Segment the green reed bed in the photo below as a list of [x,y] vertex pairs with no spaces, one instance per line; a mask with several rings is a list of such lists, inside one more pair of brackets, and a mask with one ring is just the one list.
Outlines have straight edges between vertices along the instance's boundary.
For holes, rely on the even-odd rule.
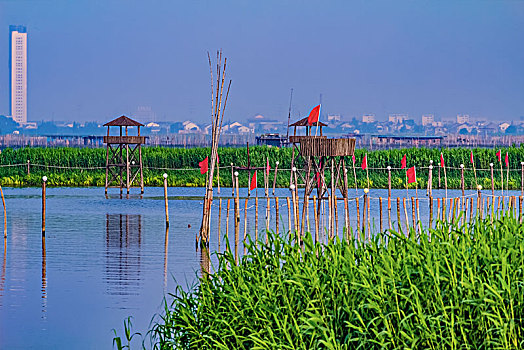
[[345,241],[337,240],[326,245],[314,244],[309,235],[302,248],[272,234],[269,245],[249,243],[248,252],[236,267],[231,253],[218,254],[217,271],[200,279],[198,286],[188,292],[177,287],[171,306],[167,306],[161,321],[149,332],[155,347],[163,349],[375,349],[518,349],[524,347],[524,226],[510,213],[491,223],[489,219],[462,226],[441,223],[418,238],[394,232],[379,234],[371,242]]
[[[105,182],[105,149],[77,148],[28,148],[6,149],[0,153],[0,184],[6,186],[39,186],[43,174],[49,178],[49,186],[103,186]],[[407,167],[417,166],[418,187],[427,187],[429,161],[434,160],[433,187],[438,188],[438,166],[441,152],[443,152],[447,168],[448,188],[460,188],[460,164],[465,164],[465,188],[476,188],[475,178],[469,160],[470,148],[442,149],[411,148],[413,149],[370,151],[363,149],[355,149],[357,184],[359,188],[367,187],[366,172],[360,168],[363,156],[367,153],[368,157],[370,185],[374,188],[386,188],[388,181],[386,166],[392,166],[392,188],[405,188],[405,171],[399,169],[403,155],[407,154]],[[162,173],[168,173],[168,186],[196,187],[205,185],[205,176],[200,174],[198,163],[211,153],[209,148],[192,148],[188,149],[155,147],[143,147],[144,182],[146,186],[163,186]],[[260,146],[250,147],[250,164],[255,167],[264,167],[268,157],[272,170],[279,161],[279,169],[289,169],[278,173],[276,185],[280,187],[289,187],[289,171],[291,167],[292,149]],[[473,149],[478,181],[485,189],[491,188],[491,174],[489,170],[489,163],[494,163],[495,187],[501,188],[500,167],[495,154],[497,150],[491,149]],[[220,148],[218,152],[220,159],[220,182],[222,186],[231,186],[231,163],[237,166],[247,166],[247,148]],[[509,189],[520,189],[521,181],[520,161],[524,161],[524,147],[502,148],[503,158],[508,151],[510,164]],[[348,177],[348,186],[355,187],[355,181],[353,174],[351,157],[347,157],[346,162],[349,168]],[[240,171],[240,186],[249,186],[248,172]],[[297,157],[295,165],[300,169],[304,165],[301,159]],[[27,174],[27,159],[31,162],[30,175]],[[444,175],[442,170],[441,175],[441,187],[444,188]],[[504,166],[503,173],[505,188],[507,174]],[[259,186],[262,186],[262,175],[259,175]],[[272,186],[274,172],[269,175]],[[330,179],[329,168],[326,175]]]

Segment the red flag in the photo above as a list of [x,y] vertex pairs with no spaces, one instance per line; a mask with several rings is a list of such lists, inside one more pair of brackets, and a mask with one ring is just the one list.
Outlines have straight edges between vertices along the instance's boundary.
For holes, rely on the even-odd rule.
[[443,159],[443,155],[441,152],[440,159],[440,165],[443,169],[445,167],[444,158]]
[[361,167],[363,170],[367,169],[367,155],[366,156],[365,154],[362,162]]
[[219,163],[219,157],[217,153],[217,166]]
[[353,153],[352,158],[353,164],[355,164],[356,160],[355,156]]
[[470,157],[470,161],[473,165],[474,163],[474,158],[473,153],[471,150]]
[[506,169],[507,168],[509,168],[509,160],[508,153],[506,153],[505,160]]
[[249,189],[250,191],[256,188],[257,188],[257,175],[256,171],[255,171],[252,177],[250,185],[250,189]]
[[320,174],[318,171],[315,176],[315,178],[317,182],[318,187],[320,188],[321,186],[321,179]]
[[319,119],[320,109],[321,105],[317,105],[319,106],[314,107],[310,113],[308,117],[308,125],[311,126],[315,123],[317,123]]
[[266,171],[266,175],[269,175],[270,171],[269,159],[267,157]]
[[412,183],[416,182],[416,170],[414,165],[413,167],[409,168],[406,172],[408,180],[408,183]]
[[499,162],[501,162],[501,151],[499,148],[499,150],[496,154]]
[[201,174],[203,174],[207,172],[208,170],[208,157],[206,157],[203,161],[199,162],[199,165]]
[[407,158],[405,153],[401,161],[401,169],[402,169],[406,168]]

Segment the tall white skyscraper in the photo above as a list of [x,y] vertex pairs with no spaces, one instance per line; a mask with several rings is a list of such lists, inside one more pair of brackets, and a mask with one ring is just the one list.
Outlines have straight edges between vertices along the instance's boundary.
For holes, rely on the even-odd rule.
[[9,28],[9,64],[10,86],[10,114],[14,121],[23,124],[27,122],[27,30],[25,26],[10,25]]

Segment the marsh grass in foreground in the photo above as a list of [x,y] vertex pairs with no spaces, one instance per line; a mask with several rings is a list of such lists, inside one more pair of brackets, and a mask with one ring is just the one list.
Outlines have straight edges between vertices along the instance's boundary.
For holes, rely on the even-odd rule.
[[160,321],[149,332],[156,349],[337,349],[377,348],[398,349],[404,348],[469,349],[515,349],[523,347],[524,287],[524,226],[509,213],[492,223],[488,220],[479,220],[464,226],[442,223],[417,239],[393,232],[387,232],[366,243],[338,241],[326,245],[314,244],[308,235],[302,248],[272,234],[269,245],[249,243],[248,251],[237,267],[230,253],[220,254],[217,272],[200,278],[198,287],[188,292],[178,288]]

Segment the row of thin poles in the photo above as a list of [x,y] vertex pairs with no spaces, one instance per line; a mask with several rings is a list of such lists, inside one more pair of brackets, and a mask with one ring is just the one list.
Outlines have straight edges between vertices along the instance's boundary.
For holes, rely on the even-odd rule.
[[[309,211],[306,211],[305,226],[306,230],[301,230],[301,219],[299,213],[298,202],[289,197],[244,198],[243,204],[236,190],[236,196],[232,198],[219,198],[218,203],[217,238],[220,247],[222,234],[229,238],[230,221],[234,221],[233,226],[235,249],[235,257],[238,258],[238,243],[243,233],[244,252],[248,234],[248,215],[250,204],[254,202],[254,241],[259,243],[259,221],[265,220],[265,231],[271,230],[270,223],[271,210],[274,210],[274,225],[275,233],[279,234],[281,229],[297,242],[301,242],[305,232],[314,232],[314,238],[316,242],[320,242],[320,235],[326,234],[328,239],[332,240],[339,235],[339,202],[343,202],[343,213],[344,217],[342,227],[343,239],[349,240],[351,235],[355,234],[358,241],[369,240],[373,231],[377,229],[382,232],[388,229],[408,234],[412,232],[421,234],[424,226],[420,214],[420,199],[414,198],[396,197],[396,203],[390,198],[373,198],[366,194],[362,197],[353,198],[356,213],[351,213],[347,198],[336,197],[332,201],[330,197],[324,203],[327,207],[319,217],[316,210],[313,210],[313,225],[310,225]],[[435,223],[442,222],[465,224],[472,221],[476,218],[493,218],[502,211],[508,210],[522,218],[523,196],[481,196],[480,191],[476,195],[448,198],[427,198],[429,211],[427,219],[429,228],[435,227]],[[378,200],[378,207],[371,209],[372,200]],[[317,197],[313,196],[312,200],[314,209],[317,203]],[[222,221],[225,216],[225,232],[222,232]],[[378,209],[378,228],[375,221]],[[260,201],[265,205],[259,210]],[[287,223],[284,218],[282,214],[287,214]],[[212,203],[208,203],[208,208],[212,208]],[[264,242],[268,243],[267,234]],[[352,226],[351,217],[355,220]]]

